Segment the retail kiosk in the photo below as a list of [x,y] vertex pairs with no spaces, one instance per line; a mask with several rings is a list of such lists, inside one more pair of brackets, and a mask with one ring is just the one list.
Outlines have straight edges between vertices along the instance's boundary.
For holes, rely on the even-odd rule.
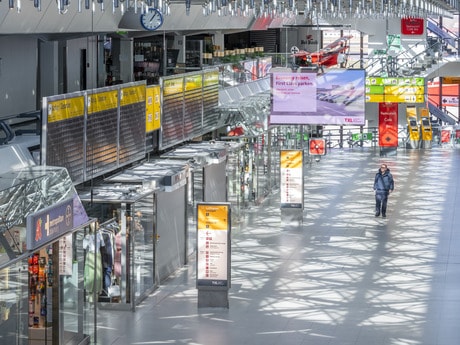
[[95,330],[95,325],[89,316],[91,312],[81,297],[84,291],[83,280],[84,271],[83,264],[82,238],[95,223],[87,215],[74,188],[67,169],[59,167],[29,166],[0,174],[0,216],[2,221],[0,227],[0,336],[2,344],[26,344],[31,345],[76,343],[81,344],[88,343]]
[[[168,168],[149,162],[126,170],[105,180],[100,184],[80,194],[88,213],[103,221],[99,230],[100,235],[110,238],[114,256],[102,263],[104,267],[109,266],[109,272],[99,277],[99,289],[96,297],[101,307],[117,309],[134,309],[160,282],[186,263],[186,245],[187,241],[186,220],[186,183],[187,167],[183,164],[181,168]],[[108,290],[115,290],[114,294]]]
[[192,200],[195,202],[204,201],[208,202],[221,201],[219,202],[227,201],[226,168],[227,150],[223,143],[213,142],[208,142],[192,143],[173,150],[162,155],[161,158],[170,159],[178,159],[188,161],[192,166],[191,176],[193,188]]

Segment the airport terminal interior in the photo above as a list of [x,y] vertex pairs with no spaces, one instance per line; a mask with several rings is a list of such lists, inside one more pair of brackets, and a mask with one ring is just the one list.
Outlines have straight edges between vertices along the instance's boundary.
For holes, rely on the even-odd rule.
[[[126,1],[0,0],[0,314],[0,344],[32,345],[257,344],[318,345],[460,345],[460,127],[460,5],[458,0],[299,1],[149,0]],[[383,166],[393,178],[395,187],[383,184],[385,191],[376,190]],[[388,197],[387,210],[375,209],[382,195]]]
[[[102,325],[97,334],[98,344],[229,344],[349,345],[390,344],[450,345],[458,343],[460,335],[457,325],[460,320],[459,227],[459,165],[458,149],[439,147],[430,151],[400,150],[396,156],[380,157],[378,151],[370,149],[339,149],[332,151],[318,162],[312,161],[305,165],[305,206],[299,220],[295,214],[283,214],[279,206],[280,198],[279,191],[270,194],[261,205],[248,208],[232,226],[232,258],[228,308],[197,308],[196,263],[194,258],[156,290],[133,314],[129,312],[118,314],[103,311],[100,315]],[[374,216],[373,177],[382,163],[387,163],[395,179],[395,189],[389,199],[386,219]]]

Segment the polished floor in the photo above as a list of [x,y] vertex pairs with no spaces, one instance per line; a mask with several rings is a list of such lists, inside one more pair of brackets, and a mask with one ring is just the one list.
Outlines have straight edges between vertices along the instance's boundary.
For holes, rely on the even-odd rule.
[[[280,213],[278,192],[273,192],[263,204],[246,210],[239,224],[232,224],[232,286],[229,292],[229,308],[198,308],[195,284],[195,259],[191,257],[190,264],[164,283],[133,312],[101,311],[96,343],[104,345],[163,344],[216,345],[460,345],[460,148],[439,147],[428,150],[399,150],[396,155],[381,157],[374,149],[332,150],[318,162],[308,163],[305,167],[305,207],[300,221]],[[373,180],[381,162],[387,163],[395,179],[396,190],[390,197],[386,219],[374,217]]]

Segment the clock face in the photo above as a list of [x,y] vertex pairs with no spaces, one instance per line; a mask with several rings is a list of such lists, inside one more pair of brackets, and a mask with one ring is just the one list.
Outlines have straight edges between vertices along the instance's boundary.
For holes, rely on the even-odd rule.
[[140,21],[142,26],[147,30],[155,30],[159,28],[162,25],[163,21],[163,16],[161,12],[159,10],[151,8],[145,13],[140,16]]

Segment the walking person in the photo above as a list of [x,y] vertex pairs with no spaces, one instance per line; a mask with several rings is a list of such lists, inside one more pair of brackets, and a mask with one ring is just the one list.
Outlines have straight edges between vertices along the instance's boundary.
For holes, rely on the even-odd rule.
[[375,176],[374,184],[373,188],[375,192],[375,198],[376,202],[375,215],[377,218],[381,214],[385,219],[386,215],[387,203],[389,194],[394,190],[394,182],[393,177],[389,169],[386,164],[381,164],[379,169]]

